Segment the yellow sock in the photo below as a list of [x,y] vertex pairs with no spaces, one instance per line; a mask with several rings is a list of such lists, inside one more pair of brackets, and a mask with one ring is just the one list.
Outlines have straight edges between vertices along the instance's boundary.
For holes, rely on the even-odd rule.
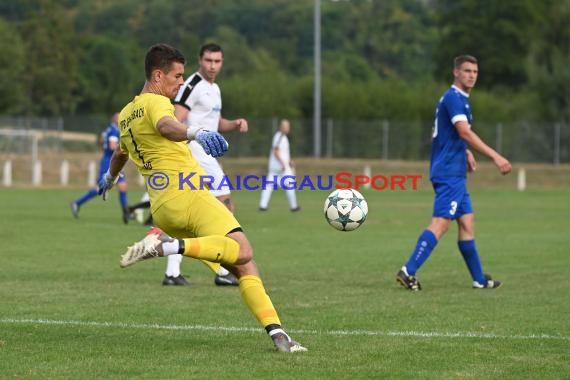
[[239,286],[242,297],[248,308],[255,316],[258,321],[265,327],[271,324],[281,325],[279,318],[270,298],[267,294],[260,278],[253,275],[247,275],[241,277],[239,280]]
[[211,270],[216,274],[218,274],[221,264],[204,260],[201,260],[202,263],[209,267],[210,271]]
[[188,238],[184,239],[184,255],[198,259],[204,260],[217,263],[234,264],[238,258],[240,247],[238,243],[234,240],[225,236],[219,235],[213,235],[211,236],[196,238]]

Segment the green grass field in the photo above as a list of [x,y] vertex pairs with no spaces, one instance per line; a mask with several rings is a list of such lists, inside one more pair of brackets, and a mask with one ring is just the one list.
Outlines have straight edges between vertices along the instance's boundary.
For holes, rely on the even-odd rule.
[[[283,192],[275,192],[268,213],[257,212],[258,192],[234,192],[238,217],[252,241],[267,289],[287,330],[311,351],[290,356],[273,352],[272,343],[245,307],[236,288],[215,288],[212,274],[204,265],[185,258],[183,269],[193,286],[184,288],[162,287],[165,259],[144,262],[123,270],[117,263],[126,246],[142,237],[147,229],[135,222],[125,226],[121,222],[115,193],[107,204],[97,198],[82,208],[80,219],[73,219],[67,204],[84,190],[0,189],[0,235],[3,247],[0,256],[0,378],[49,379],[167,379],[288,379],[570,379],[570,280],[567,273],[570,249],[570,192],[518,192],[473,190],[472,195],[477,216],[477,240],[485,270],[506,283],[499,290],[474,290],[455,243],[456,227],[451,229],[418,275],[425,290],[412,294],[396,284],[394,275],[409,255],[419,233],[429,223],[432,195],[429,191],[363,192],[370,205],[369,219],[361,229],[346,234],[329,228],[321,213],[326,192],[302,191],[298,195],[303,212],[289,213]],[[139,191],[130,193],[131,202],[138,201]]]

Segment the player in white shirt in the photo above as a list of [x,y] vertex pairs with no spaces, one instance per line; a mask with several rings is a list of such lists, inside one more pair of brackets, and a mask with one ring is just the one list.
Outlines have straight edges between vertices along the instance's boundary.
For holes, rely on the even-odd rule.
[[[231,120],[223,118],[221,113],[222,107],[221,92],[215,80],[223,65],[223,49],[217,44],[209,43],[201,47],[199,54],[199,67],[198,71],[189,76],[174,99],[175,115],[179,121],[187,125],[204,129],[223,133],[237,130],[243,133],[248,131],[248,121],[242,118]],[[230,189],[226,187],[219,188],[220,181],[226,176],[217,159],[206,153],[200,144],[192,140],[188,145],[193,155],[208,175],[214,177],[211,193],[215,196],[233,213],[234,205],[231,198]],[[216,285],[238,285],[237,279],[219,264],[203,261],[207,265],[216,273],[215,281]],[[170,255],[168,259],[165,281],[168,276],[180,276],[180,263],[183,255]]]
[[[290,210],[294,212],[301,210],[297,203],[295,190],[292,184],[293,178],[281,180],[285,176],[294,176],[294,164],[291,159],[288,135],[290,131],[290,123],[286,118],[280,121],[279,129],[273,137],[271,150],[269,157],[268,172],[267,181],[275,181],[279,185],[283,180],[286,187],[285,191],[289,204]],[[268,185],[262,189],[259,207],[260,211],[266,211],[269,203],[274,186]]]

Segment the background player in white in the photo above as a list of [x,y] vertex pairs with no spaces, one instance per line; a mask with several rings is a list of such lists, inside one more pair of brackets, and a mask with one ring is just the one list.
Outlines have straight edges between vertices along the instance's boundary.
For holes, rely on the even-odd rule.
[[[291,158],[288,135],[290,131],[290,122],[286,119],[280,120],[279,129],[273,137],[269,158],[267,181],[273,181],[276,177],[276,183],[281,183],[281,178],[285,176],[294,176],[294,164]],[[268,185],[262,189],[259,207],[260,211],[266,211],[269,203],[274,186]],[[295,212],[301,210],[297,203],[296,196],[294,188],[286,189],[285,190],[289,205],[291,211]],[[286,183],[287,188],[292,187],[289,183]]]
[[[243,133],[248,132],[248,122],[242,118],[229,120],[222,117],[222,102],[220,88],[215,82],[216,78],[223,66],[223,49],[217,44],[210,43],[204,45],[200,48],[198,61],[199,67],[198,71],[189,76],[174,99],[175,115],[182,123],[217,132],[228,132],[237,130]],[[225,187],[218,189],[219,185],[225,174],[217,159],[205,153],[201,145],[192,140],[188,145],[193,155],[208,175],[214,178],[211,193],[219,200],[233,213],[235,209],[231,198],[230,189]],[[216,273],[215,281],[216,285],[238,285],[237,279],[223,267],[216,263],[202,261]],[[180,276],[180,265],[183,255],[172,255],[168,257],[165,281],[168,282],[169,278]]]
[[421,267],[448,229],[453,219],[458,223],[458,247],[473,279],[473,289],[496,289],[502,284],[484,273],[475,243],[474,224],[474,215],[467,187],[466,173],[476,170],[476,162],[474,156],[467,148],[469,146],[492,160],[502,175],[508,174],[511,170],[510,162],[482,141],[472,129],[473,118],[469,101],[469,95],[476,82],[478,74],[478,64],[475,57],[467,55],[455,57],[453,73],[454,79],[453,84],[440,99],[436,110],[434,127],[432,137],[432,147],[430,167],[430,177],[435,193],[435,198],[431,223],[421,234],[407,262],[399,271],[396,278],[399,283],[406,288],[413,291],[421,290],[421,286],[415,275],[417,270]]

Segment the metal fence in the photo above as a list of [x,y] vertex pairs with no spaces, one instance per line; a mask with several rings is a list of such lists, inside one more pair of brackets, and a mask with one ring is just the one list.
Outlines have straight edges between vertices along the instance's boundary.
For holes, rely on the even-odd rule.
[[[376,158],[398,160],[429,160],[431,131],[431,122],[383,120],[368,121],[327,119],[323,121],[321,128],[321,157],[326,158]],[[25,135],[24,130],[36,136],[38,155],[43,152],[94,151],[98,149],[96,143],[98,134],[107,126],[107,116],[71,116],[58,118],[0,117],[0,154],[15,154],[31,152],[30,141],[17,136]],[[513,162],[546,163],[561,164],[570,162],[570,125],[562,123],[547,123],[515,122],[513,123],[477,124],[473,128],[481,138]],[[268,119],[249,119],[249,130],[248,134],[231,133],[226,136],[230,144],[229,157],[264,157],[269,154],[272,135],[277,130],[278,118]],[[290,138],[293,157],[314,157],[314,135],[313,120],[292,120]],[[6,133],[7,129],[21,131],[16,133]]]

